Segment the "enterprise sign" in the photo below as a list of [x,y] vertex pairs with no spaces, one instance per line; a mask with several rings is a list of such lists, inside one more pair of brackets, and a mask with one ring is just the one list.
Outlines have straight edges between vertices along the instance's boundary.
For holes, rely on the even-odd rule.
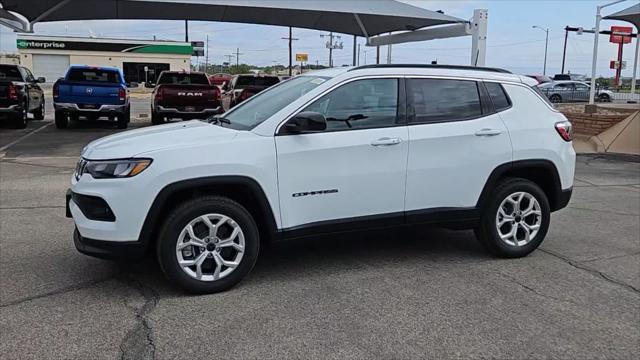
[[160,43],[122,43],[114,42],[70,41],[43,40],[17,39],[17,49],[23,49],[54,50],[83,51],[116,52],[147,53],[172,54],[191,55],[193,51],[193,46],[189,44],[178,43],[174,44]]

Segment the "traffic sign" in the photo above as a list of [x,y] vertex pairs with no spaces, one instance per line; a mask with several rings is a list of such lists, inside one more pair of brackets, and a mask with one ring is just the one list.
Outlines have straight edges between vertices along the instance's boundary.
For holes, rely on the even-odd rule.
[[296,53],[296,62],[308,62],[308,54],[306,53]]

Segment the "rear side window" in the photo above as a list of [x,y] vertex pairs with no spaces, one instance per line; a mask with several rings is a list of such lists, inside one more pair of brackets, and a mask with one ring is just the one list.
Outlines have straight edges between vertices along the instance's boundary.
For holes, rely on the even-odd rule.
[[208,78],[203,74],[196,74],[178,73],[164,72],[160,77],[157,84],[164,85],[210,85]]
[[478,87],[476,81],[437,79],[410,79],[408,82],[408,94],[411,98],[414,106],[414,118],[411,122],[418,123],[441,122],[471,119],[482,115],[482,109]]
[[72,68],[69,72],[67,76],[68,80],[73,81],[89,81],[93,82],[114,83],[121,83],[120,73],[115,71],[110,70],[92,69],[88,69]]
[[507,109],[512,105],[504,90],[502,86],[498,83],[487,82],[485,85],[490,97],[494,107],[495,111],[499,112],[503,110]]

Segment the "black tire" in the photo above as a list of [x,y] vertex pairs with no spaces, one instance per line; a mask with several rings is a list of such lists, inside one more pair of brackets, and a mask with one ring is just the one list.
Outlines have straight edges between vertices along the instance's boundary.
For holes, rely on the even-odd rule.
[[607,94],[602,94],[598,96],[598,100],[601,102],[611,102],[611,99],[609,95]]
[[35,120],[44,120],[45,116],[45,103],[44,99],[43,99],[39,108],[35,110],[34,109],[33,115]]
[[124,114],[121,114],[117,116],[117,128],[120,129],[125,129],[127,128],[130,121],[130,113],[128,109]]
[[69,122],[69,118],[67,114],[65,112],[61,111],[55,111],[55,124],[58,129],[66,129],[68,126]]
[[22,110],[18,111],[12,115],[12,121],[15,129],[23,129],[27,127],[28,116],[27,105],[28,104],[24,104]]
[[[546,195],[542,189],[536,184],[528,180],[519,178],[508,178],[498,183],[482,210],[482,215],[480,225],[475,229],[476,237],[489,252],[498,257],[513,258],[524,257],[539,247],[546,235],[549,227],[550,219],[550,206]],[[503,202],[511,195],[520,192],[529,193],[539,204],[541,216],[541,220],[537,233],[528,243],[518,246],[508,243],[500,238],[496,222],[499,208]],[[525,221],[524,219],[514,221]]]
[[161,116],[152,111],[151,116],[151,121],[152,125],[159,125],[165,123],[165,121],[164,117]]
[[[251,215],[243,206],[228,198],[217,196],[208,196],[187,201],[171,212],[164,223],[157,245],[157,257],[161,268],[168,280],[189,292],[201,294],[221,292],[229,289],[238,283],[251,271],[257,259],[260,246],[259,232],[255,222]],[[179,266],[176,251],[177,242],[181,232],[187,224],[198,217],[207,214],[221,214],[233,219],[241,229],[244,236],[244,253],[237,267],[226,276],[216,280],[208,281],[202,281],[190,276]]]
[[557,94],[554,94],[550,96],[549,99],[552,103],[560,103],[562,102],[562,98],[561,96]]

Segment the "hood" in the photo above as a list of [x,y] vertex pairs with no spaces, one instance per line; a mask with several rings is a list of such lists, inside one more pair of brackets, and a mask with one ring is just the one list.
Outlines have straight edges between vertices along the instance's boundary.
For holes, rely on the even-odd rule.
[[238,131],[196,120],[150,127],[123,132],[108,136],[89,143],[82,151],[82,157],[93,160],[129,158],[142,154],[163,149],[196,145],[200,143],[216,143],[230,140],[237,135]]

